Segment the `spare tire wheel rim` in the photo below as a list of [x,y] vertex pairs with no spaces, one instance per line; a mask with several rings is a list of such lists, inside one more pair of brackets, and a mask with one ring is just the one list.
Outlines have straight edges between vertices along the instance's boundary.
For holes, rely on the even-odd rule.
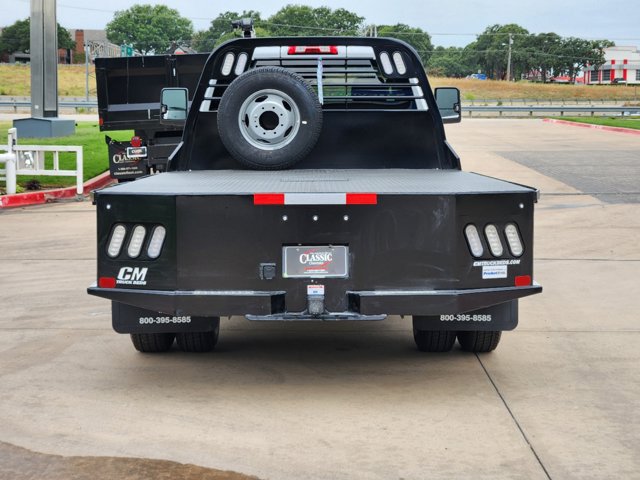
[[295,139],[301,123],[299,110],[297,104],[286,94],[280,90],[266,89],[255,92],[244,101],[239,111],[238,119],[240,131],[247,142],[258,149],[265,150],[276,150],[284,147]]

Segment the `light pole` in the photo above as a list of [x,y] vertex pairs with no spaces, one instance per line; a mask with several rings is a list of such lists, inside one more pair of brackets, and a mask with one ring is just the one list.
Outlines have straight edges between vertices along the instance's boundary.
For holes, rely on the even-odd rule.
[[75,134],[75,120],[63,120],[58,117],[58,52],[56,10],[56,0],[30,0],[30,53],[31,87],[31,118],[15,119],[12,124],[17,130],[19,137],[43,137],[66,136]]
[[512,54],[513,34],[509,32],[508,51],[508,56],[507,73],[506,77],[507,81],[511,81],[511,64]]

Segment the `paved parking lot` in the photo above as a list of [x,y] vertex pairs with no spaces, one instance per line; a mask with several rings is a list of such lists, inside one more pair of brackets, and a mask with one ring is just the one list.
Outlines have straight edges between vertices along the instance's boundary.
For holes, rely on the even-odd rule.
[[[94,210],[89,202],[59,204],[0,212],[0,419],[0,478],[97,478],[161,478],[243,478],[247,475],[273,479],[564,478],[640,478],[640,245],[640,172],[639,137],[525,120],[465,120],[447,128],[449,139],[463,159],[464,168],[539,187],[543,194],[536,213],[536,280],[545,286],[544,294],[521,301],[519,329],[505,335],[496,353],[477,356],[456,350],[448,354],[421,354],[415,350],[408,319],[394,318],[375,324],[252,324],[240,318],[223,321],[219,347],[213,354],[189,355],[175,351],[157,357],[136,353],[127,337],[111,332],[109,304],[84,292],[95,276]],[[594,175],[607,192],[583,180]]]

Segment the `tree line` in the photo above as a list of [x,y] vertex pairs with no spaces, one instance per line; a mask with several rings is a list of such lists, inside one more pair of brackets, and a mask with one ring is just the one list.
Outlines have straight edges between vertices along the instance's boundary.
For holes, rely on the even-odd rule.
[[516,24],[490,26],[471,43],[464,47],[437,47],[428,61],[428,68],[432,74],[453,77],[461,77],[472,73],[481,72],[493,79],[507,79],[509,42],[511,45],[511,78],[517,79],[531,74],[545,83],[552,76],[568,75],[574,81],[579,72],[587,65],[599,67],[605,63],[604,49],[615,45],[610,40],[588,40],[575,37],[562,37],[554,32],[534,34]]
[[[2,29],[0,36],[0,54],[4,53],[11,54],[15,52],[23,52],[28,53],[30,49],[30,18],[17,21],[13,24]],[[70,49],[75,46],[75,42],[71,37],[68,31],[58,23],[57,26],[58,48],[66,49]]]
[[[252,17],[257,36],[367,36],[394,37],[405,41],[415,48],[428,71],[433,75],[459,77],[480,72],[493,79],[505,79],[507,74],[509,43],[511,47],[511,78],[519,78],[532,72],[536,73],[542,81],[547,81],[551,76],[568,75],[574,79],[579,71],[588,64],[598,66],[604,64],[604,49],[615,44],[607,40],[589,40],[573,37],[564,38],[555,33],[532,33],[517,24],[497,25],[488,26],[473,42],[464,47],[434,47],[430,34],[420,28],[404,24],[368,26],[364,17],[343,8],[313,7],[301,5],[287,5],[268,18],[263,18],[261,12],[250,10],[241,12],[227,11],[214,18],[207,30],[194,32],[192,21],[181,16],[178,11],[163,5],[136,4],[126,10],[117,11],[106,27],[107,38],[113,43],[132,45],[140,54],[165,53],[170,45],[189,46],[199,52],[207,52],[226,41],[241,34],[230,27],[233,19]],[[0,50],[9,52],[28,49],[28,20],[24,20],[4,29],[0,37]],[[61,48],[70,48],[68,34],[60,26],[59,41]]]

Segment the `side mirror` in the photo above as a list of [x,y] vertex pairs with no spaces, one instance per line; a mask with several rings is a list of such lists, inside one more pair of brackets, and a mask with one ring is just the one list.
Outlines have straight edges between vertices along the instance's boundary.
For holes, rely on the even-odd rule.
[[188,90],[185,88],[166,88],[161,90],[160,109],[160,123],[164,124],[183,125],[187,117],[188,99]]
[[441,115],[443,123],[458,123],[462,120],[460,96],[459,88],[447,87],[445,88],[435,88],[435,99]]

